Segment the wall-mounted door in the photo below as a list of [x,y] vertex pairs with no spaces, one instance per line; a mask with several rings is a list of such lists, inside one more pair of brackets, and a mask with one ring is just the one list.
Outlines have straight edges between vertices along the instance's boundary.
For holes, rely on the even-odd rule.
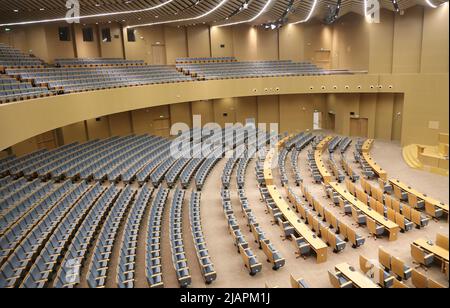
[[159,119],[153,121],[153,125],[154,135],[163,137],[168,138],[170,137],[170,119]]
[[350,134],[351,136],[368,138],[368,119],[366,118],[351,118],[350,121]]
[[152,64],[155,65],[166,65],[166,54],[165,45],[152,45]]

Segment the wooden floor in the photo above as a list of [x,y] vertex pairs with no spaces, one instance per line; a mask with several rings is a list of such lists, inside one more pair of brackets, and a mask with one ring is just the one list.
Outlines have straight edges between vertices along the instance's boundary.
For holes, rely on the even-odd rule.
[[[359,268],[358,258],[360,254],[372,259],[378,259],[378,247],[382,246],[393,255],[402,259],[410,266],[414,266],[410,254],[410,243],[416,239],[423,237],[434,240],[437,232],[449,235],[448,223],[444,221],[436,222],[432,220],[427,227],[420,230],[415,229],[406,233],[400,233],[397,241],[389,242],[386,237],[381,239],[368,238],[367,228],[356,228],[357,233],[366,238],[366,244],[355,250],[349,244],[342,253],[336,254],[329,247],[327,263],[317,264],[314,256],[296,259],[294,244],[289,241],[282,241],[280,227],[271,224],[271,216],[265,213],[265,204],[261,202],[254,171],[255,161],[251,162],[247,170],[245,190],[253,211],[267,236],[286,260],[286,265],[277,271],[273,271],[271,264],[266,262],[265,254],[258,248],[242,214],[237,194],[235,173],[233,173],[231,182],[232,202],[236,216],[250,246],[263,266],[262,272],[251,278],[248,273],[228,231],[228,226],[222,210],[220,193],[222,172],[226,162],[225,158],[213,170],[209,176],[203,190],[201,206],[203,227],[208,248],[216,269],[218,277],[216,281],[207,286],[202,279],[191,236],[188,213],[188,203],[192,187],[187,191],[184,209],[184,240],[188,262],[191,271],[192,281],[191,287],[198,288],[240,288],[244,287],[263,288],[267,282],[271,286],[290,287],[289,277],[291,273],[296,277],[303,277],[311,287],[330,288],[327,271],[333,269],[336,264],[346,262]],[[448,178],[410,168],[403,162],[400,145],[393,143],[376,141],[372,151],[372,156],[388,173],[390,177],[395,177],[446,203],[449,201]],[[169,240],[169,211],[173,193],[172,190],[166,207],[163,231],[162,252],[163,279],[166,287],[178,287],[175,274],[172,264]],[[324,205],[349,224],[354,224],[351,216],[343,217],[338,208],[334,207],[326,197],[322,185],[314,184],[308,170],[305,150],[299,155],[299,165],[304,182],[314,196],[320,199]],[[145,275],[145,235],[147,231],[144,226],[141,231],[137,256],[137,287],[147,287]],[[438,267],[434,265],[426,274],[447,287],[449,283]],[[300,188],[294,186],[294,179],[290,165],[290,154],[286,166],[291,185],[296,193],[301,195]],[[115,270],[108,274],[107,287],[115,287]],[[115,247],[111,265],[114,269],[117,263],[118,247]],[[353,146],[347,151],[348,161],[352,161]],[[281,187],[277,169],[274,173],[277,186]],[[81,281],[85,280],[87,269],[83,270]],[[142,222],[148,221],[148,210]],[[88,287],[84,281],[80,286]],[[117,238],[121,238],[122,228]],[[406,285],[412,286],[409,280]],[[355,170],[359,170],[355,164]]]

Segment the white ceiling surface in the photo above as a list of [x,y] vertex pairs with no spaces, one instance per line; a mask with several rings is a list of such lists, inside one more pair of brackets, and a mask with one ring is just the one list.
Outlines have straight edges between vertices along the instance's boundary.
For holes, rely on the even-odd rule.
[[[316,2],[315,8],[310,17],[322,19],[327,14],[330,6],[336,6],[338,0],[79,0],[81,16],[115,13],[120,14],[82,18],[80,23],[91,23],[95,22],[104,23],[111,21],[123,23],[124,26],[131,25],[162,23],[172,23],[176,25],[188,25],[204,23],[214,25],[241,22],[249,22],[255,24],[275,21],[282,17],[292,1],[292,9],[287,15],[289,22],[293,22],[305,20]],[[67,12],[66,0],[0,0],[0,25],[6,26],[6,24],[64,18]],[[339,17],[351,12],[364,14],[364,0],[341,0],[341,5]],[[427,5],[426,0],[396,0],[401,11],[416,5]],[[381,7],[390,10],[394,10],[392,0],[379,0]],[[435,5],[439,5],[449,0],[428,0]],[[239,12],[239,8],[247,1],[249,6]],[[125,15],[118,12],[128,11]],[[261,11],[265,7],[265,11]]]

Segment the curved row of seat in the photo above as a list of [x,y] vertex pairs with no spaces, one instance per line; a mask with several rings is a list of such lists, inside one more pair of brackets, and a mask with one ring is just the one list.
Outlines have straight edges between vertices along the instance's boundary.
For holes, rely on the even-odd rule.
[[[101,288],[105,287],[108,273],[110,270],[110,262],[114,246],[115,246],[118,234],[119,228],[125,218],[125,214],[127,211],[135,194],[135,190],[130,187],[132,186],[126,186],[118,197],[111,209],[99,233],[97,241],[93,249],[93,255],[88,268],[87,281],[90,288]],[[67,278],[67,266],[62,269],[62,274]],[[124,280],[129,280],[125,273],[121,275],[125,275]],[[59,287],[62,285],[55,284],[55,287]],[[71,281],[70,286],[74,284]],[[60,284],[62,282],[57,280]],[[130,268],[132,271],[134,268]],[[68,260],[73,260],[73,258]]]
[[11,287],[18,287],[36,258],[40,253],[54,232],[60,226],[62,221],[67,217],[69,213],[74,213],[77,209],[79,203],[85,203],[93,198],[98,196],[98,190],[85,184],[79,184],[76,188],[66,195],[54,206],[47,213],[23,238],[17,240],[15,244],[11,243],[8,247],[2,249],[2,253],[0,275],[3,277],[0,280],[0,288]]
[[137,193],[137,195],[126,218],[120,249],[119,257],[117,267],[116,285],[120,288],[134,288],[136,279],[136,259],[139,234],[142,227],[142,222],[145,213],[150,204],[150,200],[153,194],[153,189],[148,188],[147,186],[143,186]]
[[282,255],[275,247],[267,237],[263,229],[257,221],[256,217],[251,209],[250,204],[246,196],[245,189],[238,189],[238,193],[242,211],[247,221],[247,225],[254,236],[256,242],[263,251],[267,257],[267,259],[272,265],[272,270],[277,270],[285,265],[285,260]]
[[307,154],[307,160],[309,168],[309,170],[313,178],[316,183],[321,183],[323,178],[322,177],[321,173],[319,171],[317,164],[316,165],[315,154],[316,146],[323,140],[323,136],[320,135],[315,137],[315,138],[312,142],[312,149],[309,150]]
[[241,230],[238,222],[235,216],[233,208],[231,204],[230,191],[226,189],[222,188],[221,191],[222,205],[225,216],[227,220],[229,231],[233,239],[233,242],[237,249],[237,252],[241,254],[245,266],[249,272],[250,275],[253,276],[262,271],[262,265],[257,259],[256,255],[250,247],[244,235]]
[[110,186],[96,203],[88,214],[76,233],[73,240],[68,247],[61,261],[61,266],[58,271],[55,278],[54,287],[59,288],[75,288],[80,282],[81,269],[84,267],[88,257],[88,250],[94,242],[97,232],[105,227],[102,223],[105,217],[109,217],[111,213],[110,209],[121,190],[114,186]]
[[181,185],[183,189],[187,189],[192,179],[197,172],[200,167],[204,162],[205,158],[193,158],[185,167],[182,172],[180,176],[180,179]]
[[323,212],[323,206],[315,200],[311,198],[306,198],[309,204],[314,210],[318,215],[312,213],[314,212],[304,205],[301,199],[291,188],[287,188],[288,199],[295,207],[297,212],[300,213],[306,224],[327,244],[332,247],[335,253],[337,253],[344,250],[346,246],[346,242],[342,239],[325,224],[322,220],[326,218]]
[[0,233],[4,232],[14,223],[21,217],[33,208],[35,204],[36,204],[42,200],[50,193],[57,188],[52,181],[45,183],[39,183],[34,190],[31,190],[30,193],[22,196],[17,200],[13,202],[10,206],[3,209],[0,214]]
[[[148,161],[140,161],[138,165],[142,167],[141,168],[136,174],[135,178],[140,185],[142,185],[149,180],[150,176],[154,171],[167,157],[170,153],[170,144],[167,144],[162,147],[157,149],[156,148],[153,158],[149,164]],[[136,170],[137,168],[133,169]],[[133,177],[130,178],[133,179]],[[129,182],[132,180],[128,181]]]
[[[92,187],[65,213],[58,213],[65,216],[49,222],[52,232],[49,232],[48,229],[44,229],[45,225],[42,225],[40,230],[37,234],[40,238],[31,238],[32,242],[25,238],[21,253],[12,255],[10,259],[16,270],[12,276],[17,275],[16,286],[33,287],[46,287],[48,281],[55,273],[58,263],[62,256],[63,251],[68,247],[76,231],[92,207],[95,201],[103,194],[106,189],[98,184]],[[21,277],[17,272],[18,267],[27,274],[22,283]],[[55,223],[55,228],[51,225]],[[4,266],[8,265],[7,262]],[[36,249],[36,243],[38,248]]]
[[51,214],[55,209],[54,207],[58,204],[58,202],[68,195],[79,189],[80,185],[73,185],[68,181],[62,184],[55,190],[50,193],[41,201],[32,207],[33,208],[12,224],[9,228],[5,228],[5,231],[0,234],[0,267],[4,262],[22,241],[42,220],[46,219],[47,214]]
[[201,216],[201,211],[200,207],[201,201],[201,193],[193,191],[190,198],[189,207],[190,226],[194,242],[197,257],[202,275],[204,280],[206,284],[210,284],[217,279],[217,274],[215,270],[214,265],[208,251],[202,227]]
[[295,182],[297,186],[301,186],[300,185],[303,181],[298,163],[298,159],[301,152],[304,148],[305,148],[314,140],[315,136],[311,134],[304,133],[299,135],[300,137],[294,145],[290,158],[292,171],[294,172]]
[[362,170],[365,177],[369,179],[373,179],[375,176],[375,174],[372,169],[370,165],[363,159],[362,154],[362,147],[364,143],[364,141],[362,140],[358,140],[355,145],[354,158],[355,162],[359,163],[360,166]]
[[337,149],[340,144],[342,140],[342,138],[338,136],[336,136],[329,142],[328,146],[328,150],[330,154],[334,153],[336,149]]
[[[389,195],[379,188],[373,185],[368,181],[362,178],[361,177],[360,182],[361,186],[364,191],[369,197],[374,199],[387,207],[404,216],[405,218],[414,223],[417,228],[421,228],[427,226],[430,219],[427,216],[411,206],[409,204],[403,203],[398,199],[390,195]],[[368,203],[376,203],[373,201],[369,201],[372,199],[369,199]]]
[[359,180],[360,179],[360,175],[356,172],[347,160],[345,156],[346,155],[341,155],[340,160],[341,165],[346,174],[352,182],[355,182]]
[[341,169],[338,163],[336,162],[332,153],[330,153],[329,156],[329,160],[328,160],[330,168],[332,171],[334,176],[339,183],[343,182],[345,180],[346,176],[345,172]]
[[[67,220],[63,221],[59,229],[55,231],[49,241],[41,252],[36,261],[22,283],[22,287],[29,288],[41,288],[49,286],[49,281],[55,277],[59,266],[65,267],[68,262],[79,265],[79,269],[86,259],[88,250],[94,239],[95,234],[99,229],[104,218],[108,212],[111,205],[120,191],[114,185],[107,188],[98,188],[101,193],[97,200],[93,199],[91,202],[87,202],[87,207],[80,209],[71,216],[70,213]],[[64,269],[59,272],[68,275],[64,277],[56,277],[59,286],[71,284],[73,280],[79,279],[79,273],[75,270],[64,273]]]
[[146,255],[146,273],[148,285],[152,288],[163,287],[161,257],[161,245],[162,223],[165,205],[169,194],[169,190],[161,187],[157,192],[152,204],[147,224]]
[[145,61],[141,60],[126,60],[119,58],[61,58],[54,61],[56,66],[94,66],[117,65],[143,65]]
[[172,257],[172,261],[176,274],[179,285],[184,288],[189,286],[191,284],[192,280],[186,255],[185,250],[183,236],[183,207],[185,194],[185,190],[177,188],[174,193],[170,210],[170,219],[169,234]]
[[352,138],[348,137],[343,137],[340,142],[339,145],[339,149],[341,154],[344,154],[348,149],[352,143],[353,142]]
[[[394,208],[392,203],[390,202],[391,200],[388,201],[390,206],[385,205],[381,202],[371,196],[367,195],[364,190],[361,189],[354,184],[350,181],[346,181],[346,187],[349,192],[359,200],[369,207],[374,210],[387,219],[399,225],[400,229],[404,232],[412,230],[414,224],[401,213],[400,209],[400,205],[396,205],[397,212]],[[380,232],[384,231],[382,228]]]

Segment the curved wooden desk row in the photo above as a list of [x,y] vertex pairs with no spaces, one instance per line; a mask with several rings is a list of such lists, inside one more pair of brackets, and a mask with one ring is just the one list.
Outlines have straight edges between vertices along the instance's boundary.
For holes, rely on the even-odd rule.
[[381,168],[373,159],[370,154],[370,151],[373,145],[374,141],[373,139],[369,139],[364,142],[364,143],[362,147],[362,157],[378,177],[386,181],[388,176],[386,171]]
[[373,220],[378,224],[384,227],[384,228],[389,234],[389,241],[396,241],[400,229],[399,225],[389,220],[382,215],[381,215],[376,211],[372,209],[359,200],[355,197],[348,191],[342,187],[336,182],[330,182],[329,184],[331,188],[339,194],[343,199],[347,201],[356,209],[361,211],[365,215],[369,217]]
[[322,140],[317,146],[314,155],[315,162],[318,169],[322,177],[325,184],[327,184],[332,181],[332,176],[328,170],[325,166],[322,155],[323,155],[323,153],[327,148],[328,144],[330,143],[333,138],[332,136],[328,136]]
[[278,142],[275,147],[271,148],[267,154],[264,163],[264,167],[263,172],[266,185],[274,185],[273,175],[272,172],[273,162],[276,155],[276,154],[280,148],[284,146],[285,143],[293,137],[293,135],[289,135]]
[[364,142],[362,147],[363,157],[367,163],[380,178],[383,182],[388,183],[393,186],[394,192],[398,191],[401,196],[401,192],[405,192],[408,196],[408,202],[411,207],[415,208],[419,208],[419,204],[422,200],[425,208],[425,212],[429,215],[435,218],[439,218],[443,214],[448,217],[449,213],[449,209],[448,204],[446,204],[428,196],[399,181],[398,179],[387,179],[387,172],[380,167],[372,158],[369,153],[373,145],[374,141],[373,139],[369,139]]
[[449,208],[448,204],[445,204],[418,191],[409,186],[402,182],[396,179],[389,179],[389,183],[394,187],[394,193],[396,190],[396,188],[401,191],[408,193],[408,202],[412,207],[417,208],[418,201],[423,200],[425,208],[426,213],[432,217],[437,218],[437,209],[441,210],[446,215],[448,220]]
[[317,263],[324,263],[327,259],[327,246],[307,225],[302,222],[295,212],[291,209],[289,205],[284,199],[281,195],[276,186],[270,185],[267,188],[278,209],[279,209],[283,216],[289,224],[291,226],[294,228],[295,232],[306,240],[315,252],[317,257]]
[[315,252],[317,257],[317,263],[321,263],[327,261],[327,245],[319,238],[303,223],[294,211],[290,208],[289,204],[285,201],[280,192],[274,184],[272,172],[272,165],[276,150],[284,145],[292,136],[289,136],[279,141],[275,148],[270,149],[266,157],[264,164],[264,176],[267,189],[274,202],[286,220],[293,228],[297,234],[304,238]]

